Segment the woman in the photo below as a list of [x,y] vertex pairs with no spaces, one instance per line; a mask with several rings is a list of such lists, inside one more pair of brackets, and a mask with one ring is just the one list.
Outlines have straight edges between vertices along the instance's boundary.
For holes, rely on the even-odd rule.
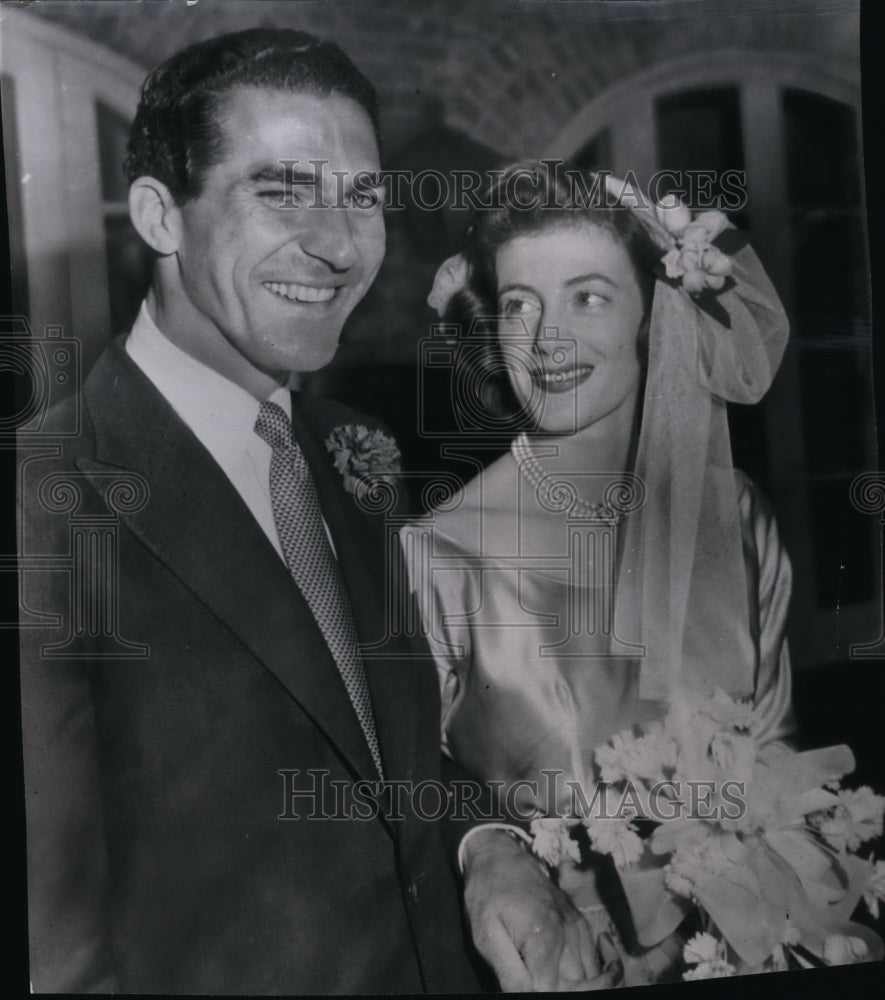
[[[568,814],[577,784],[589,799],[598,779],[593,752],[619,731],[660,718],[681,693],[723,689],[735,697],[753,697],[756,738],[777,739],[789,726],[790,672],[784,633],[791,574],[769,507],[750,481],[732,468],[724,400],[755,403],[770,385],[785,345],[788,323],[775,293],[750,249],[719,250],[725,218],[716,212],[693,219],[674,199],[656,211],[612,204],[620,186],[608,179],[609,208],[587,202],[595,178],[530,163],[512,166],[469,227],[464,253],[443,265],[430,300],[461,330],[460,403],[476,410],[477,396],[496,408],[489,427],[514,429],[510,449],[428,516],[402,532],[414,586],[439,666],[443,696],[443,742],[448,753],[474,773],[513,792],[506,805],[517,818]],[[627,985],[666,978],[681,947],[673,932],[687,913],[660,891],[660,872],[637,872],[611,887],[602,858],[585,852],[580,863],[564,862],[555,874],[598,934],[608,930],[622,946]]]

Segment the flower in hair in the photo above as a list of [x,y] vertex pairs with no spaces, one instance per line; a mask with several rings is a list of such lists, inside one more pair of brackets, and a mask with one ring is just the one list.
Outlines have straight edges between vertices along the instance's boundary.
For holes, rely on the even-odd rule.
[[389,435],[378,429],[371,430],[364,426],[351,424],[336,427],[325,441],[326,448],[333,456],[334,465],[343,477],[345,490],[354,494],[360,481],[369,478],[386,478],[401,471],[401,455],[397,444]]
[[654,212],[657,220],[669,234],[674,235],[682,233],[692,220],[691,210],[675,195],[669,193],[654,206]]
[[747,235],[730,227],[726,215],[719,211],[706,211],[694,216],[676,195],[671,194],[664,197],[654,208],[655,217],[669,238],[670,248],[661,260],[658,276],[675,287],[681,287],[694,298],[697,305],[726,327],[731,326],[726,311],[716,299],[716,295],[734,285],[732,255],[748,243]]
[[451,298],[466,286],[468,271],[468,265],[465,256],[460,253],[445,260],[440,266],[435,275],[433,286],[427,300],[429,306],[442,316]]

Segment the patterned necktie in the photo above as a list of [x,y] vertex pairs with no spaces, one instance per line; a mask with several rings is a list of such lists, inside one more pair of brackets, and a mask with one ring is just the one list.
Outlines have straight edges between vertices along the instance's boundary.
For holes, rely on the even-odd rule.
[[291,423],[281,406],[265,400],[260,407],[254,431],[271,446],[270,489],[274,519],[283,552],[292,576],[303,595],[333,655],[366,739],[379,774],[383,778],[380,752],[369,691],[350,602],[325,529],[315,485],[302,450],[293,437]]

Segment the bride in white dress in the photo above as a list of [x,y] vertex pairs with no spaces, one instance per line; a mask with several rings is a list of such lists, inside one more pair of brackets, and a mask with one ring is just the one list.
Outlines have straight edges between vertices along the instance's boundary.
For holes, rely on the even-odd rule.
[[[444,750],[478,777],[508,789],[507,806],[515,821],[569,810],[568,780],[591,790],[598,779],[593,751],[619,731],[661,717],[676,690],[710,693],[717,688],[754,703],[753,733],[761,740],[782,738],[790,728],[790,666],[784,632],[792,577],[770,507],[753,482],[732,467],[725,402],[754,403],[768,390],[789,332],[781,304],[751,249],[716,237],[733,231],[718,212],[693,219],[681,205],[658,210],[584,205],[562,175],[530,163],[511,168],[499,182],[500,207],[475,212],[463,254],[443,265],[432,298],[446,320],[462,327],[461,391],[494,396],[492,428],[514,427],[511,448],[442,505],[401,532],[412,581],[441,675]],[[641,885],[644,874],[636,871],[629,904],[605,888],[605,867],[597,857],[561,866],[556,876],[598,934],[607,929],[621,950],[628,985],[672,976],[681,943],[674,932],[687,911]],[[483,332],[472,347],[468,330]]]

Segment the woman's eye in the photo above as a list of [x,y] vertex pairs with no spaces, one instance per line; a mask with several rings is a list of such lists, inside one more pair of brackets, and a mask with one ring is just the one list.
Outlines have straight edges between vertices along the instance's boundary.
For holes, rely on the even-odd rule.
[[501,315],[508,318],[522,316],[529,314],[537,307],[535,303],[530,300],[519,298],[510,298],[503,301],[500,306]]
[[575,303],[581,307],[592,308],[605,304],[608,300],[607,297],[598,292],[588,291],[584,290],[577,293],[575,297]]

